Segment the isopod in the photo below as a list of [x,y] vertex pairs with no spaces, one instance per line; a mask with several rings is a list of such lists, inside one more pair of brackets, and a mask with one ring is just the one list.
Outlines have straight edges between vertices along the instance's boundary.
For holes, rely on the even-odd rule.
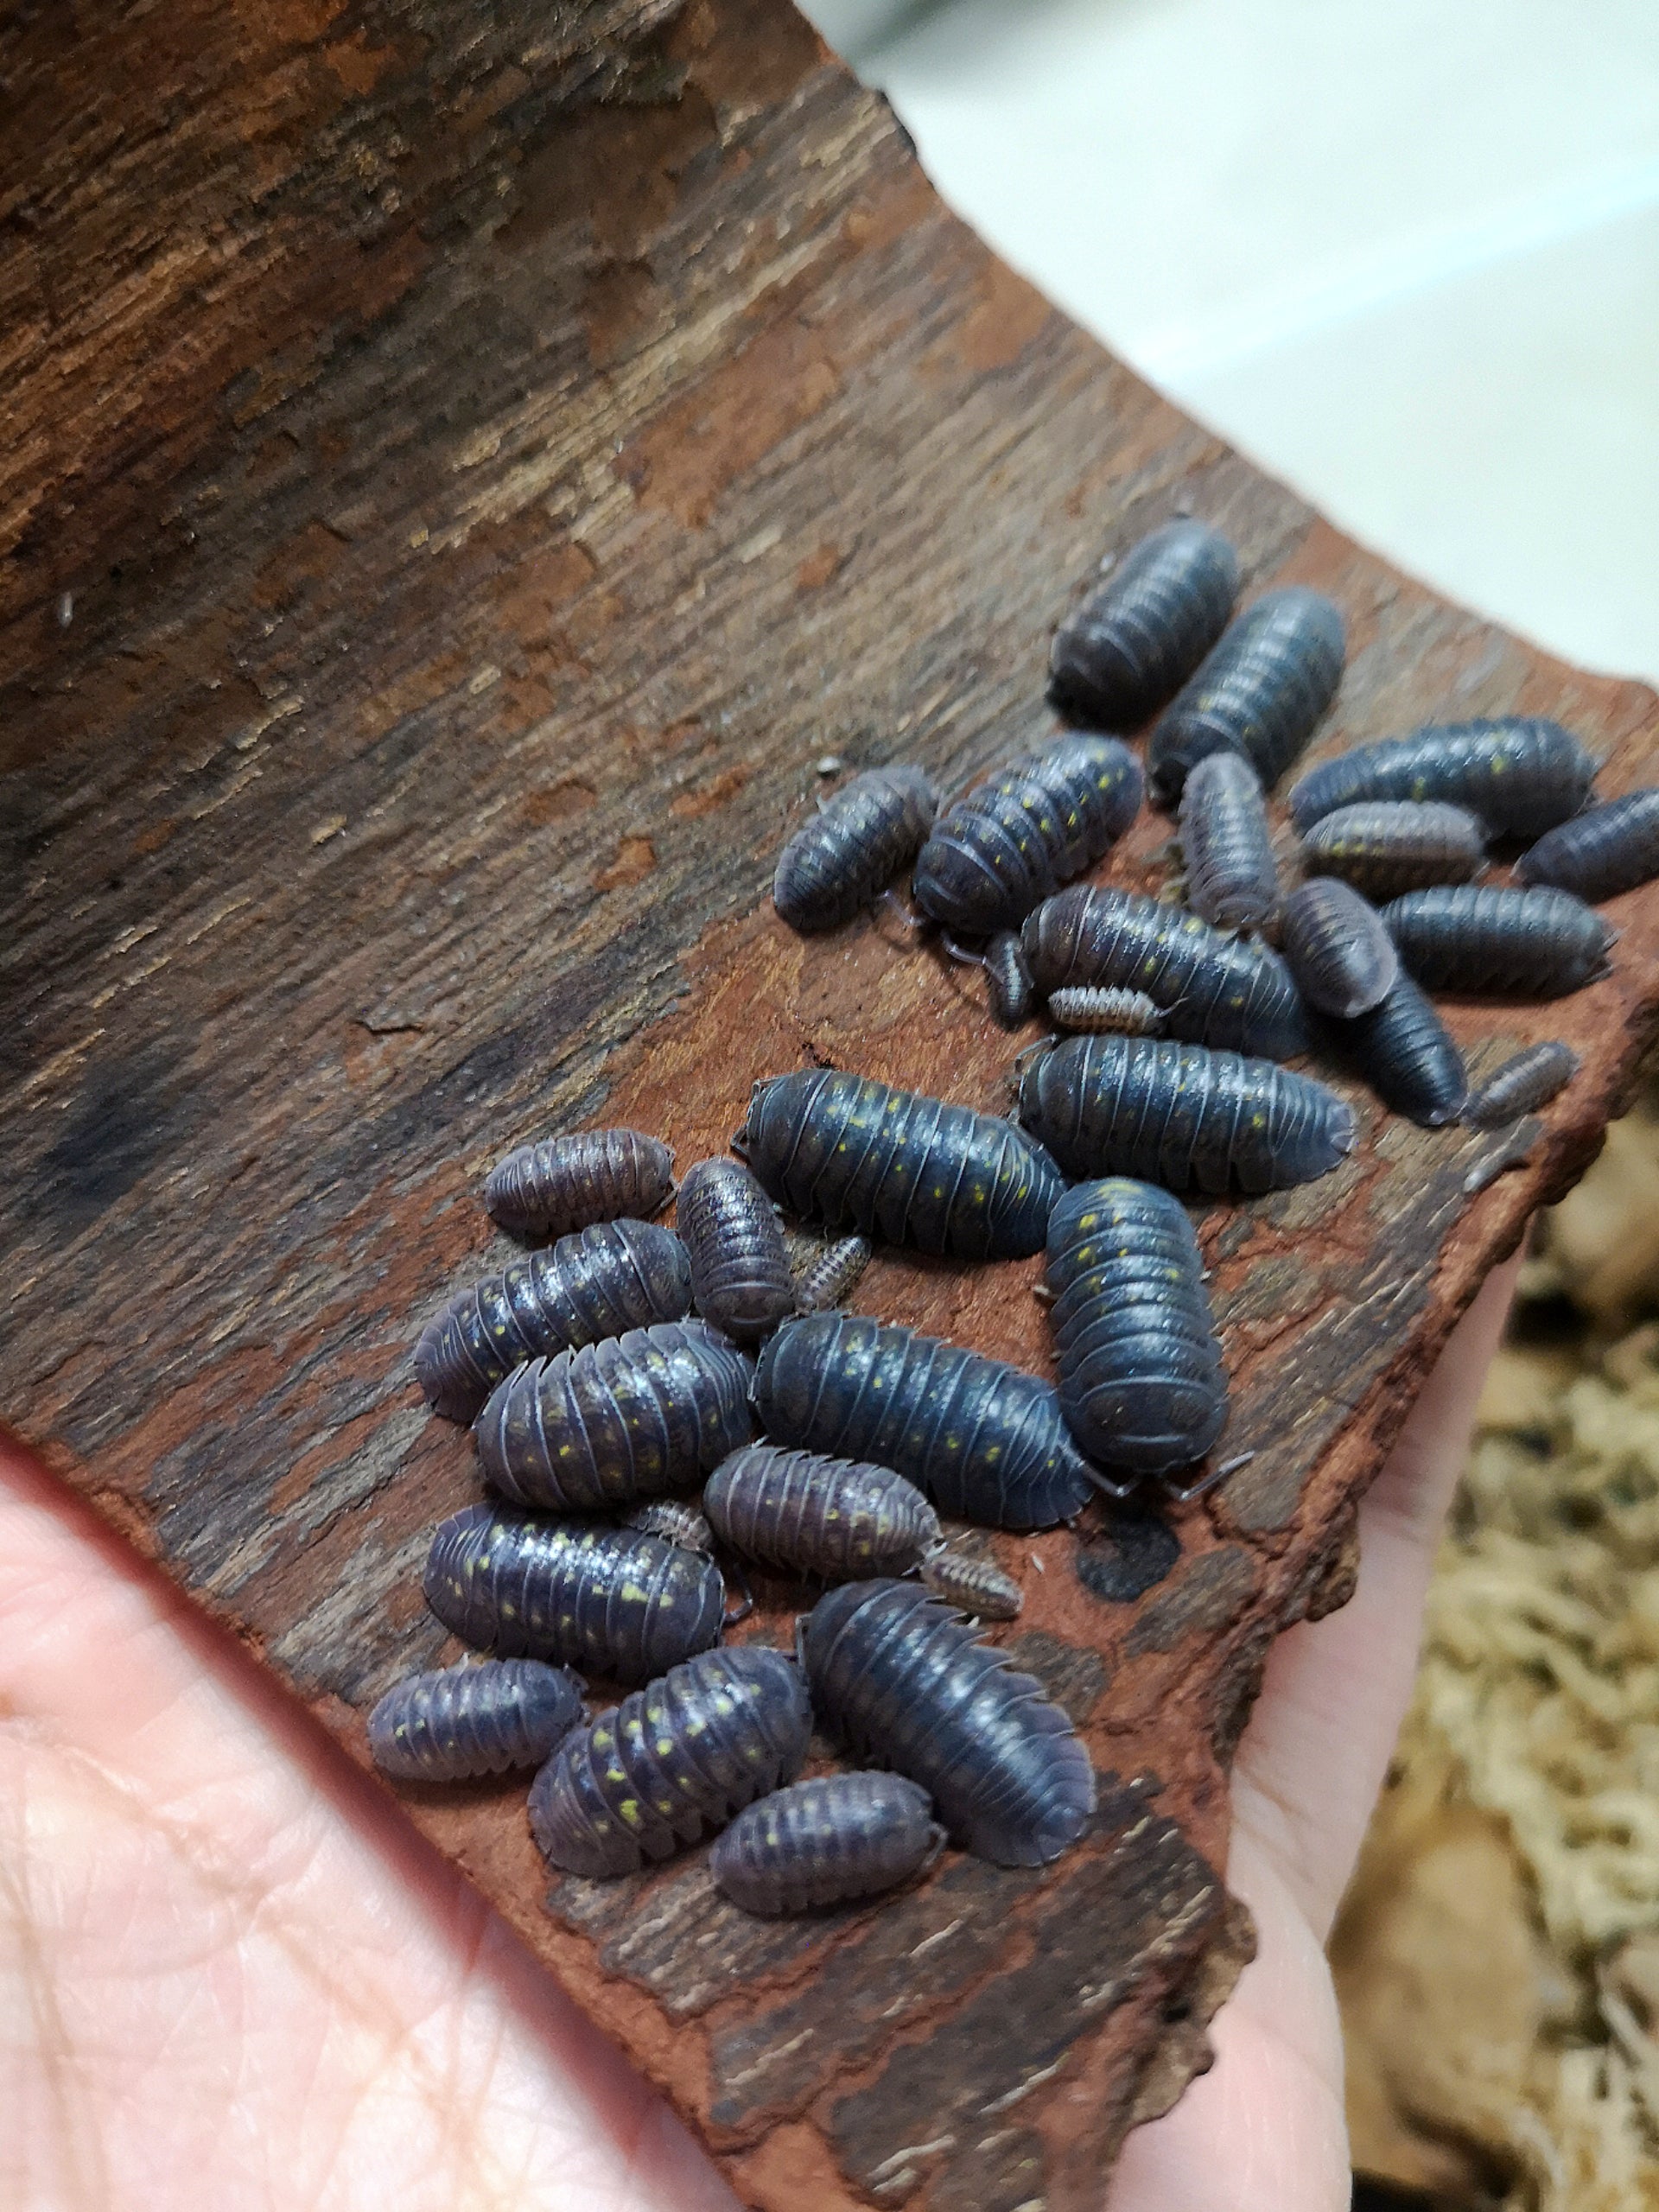
[[1192,913],[1137,893],[1077,886],[1046,902],[1026,922],[1021,938],[1037,987],[1051,1000],[1057,990],[1076,986],[1109,985],[1141,990],[1163,1007],[1169,1033],[1184,1040],[1287,1058],[1306,1050],[1310,1041],[1305,1008],[1288,969],[1277,954],[1258,942],[1230,937]]
[[1342,1035],[1368,1080],[1385,1104],[1422,1127],[1441,1127],[1458,1119],[1467,1096],[1466,1072],[1459,1050],[1433,1006],[1403,968],[1387,996],[1379,1006],[1344,1026]]
[[753,1559],[830,1581],[903,1574],[941,1540],[936,1511],[913,1484],[887,1467],[763,1444],[740,1450],[721,1462],[710,1476],[703,1494],[703,1511],[721,1539]]
[[416,1372],[427,1398],[440,1415],[469,1422],[493,1388],[516,1366],[532,1357],[598,1341],[632,1328],[685,1317],[691,1306],[691,1274],[686,1250],[675,1233],[659,1225],[621,1220],[595,1224],[520,1260],[458,1294],[423,1331],[414,1356]]
[[817,1256],[796,1276],[796,1309],[802,1313],[838,1308],[864,1273],[874,1253],[869,1239],[857,1235],[832,1240]]
[[1049,696],[1055,708],[1072,719],[1110,730],[1133,730],[1171,697],[1224,632],[1239,587],[1237,556],[1224,535],[1201,522],[1180,518],[1147,535],[1059,626],[1051,649]]
[[1018,1528],[1051,1527],[1078,1512],[1099,1482],[1070,1436],[1052,1387],[1016,1368],[936,1339],[858,1316],[819,1315],[787,1321],[762,1350],[755,1375],[755,1404],[763,1430],[778,1442],[840,1457],[872,1461],[908,1477],[946,1513],[981,1524]]
[[1154,1036],[1163,1034],[1166,1026],[1166,1011],[1145,992],[1116,985],[1068,986],[1050,993],[1046,1007],[1055,1027],[1069,1032]]
[[664,1205],[672,1192],[672,1151],[658,1139],[624,1127],[583,1131],[517,1147],[491,1172],[485,1186],[485,1206],[500,1227],[523,1236],[559,1236],[609,1218],[650,1217]]
[[1250,761],[1265,789],[1271,789],[1304,747],[1336,694],[1344,666],[1345,643],[1342,615],[1328,597],[1293,586],[1267,593],[1233,623],[1154,725],[1148,745],[1148,777],[1158,802],[1171,805],[1180,797],[1185,779],[1198,760],[1222,748],[1242,753]]
[[1465,1123],[1482,1129],[1493,1129],[1507,1126],[1549,1103],[1567,1086],[1581,1067],[1580,1055],[1562,1041],[1548,1040],[1528,1046],[1504,1062],[1469,1100],[1462,1116]]
[[1187,775],[1180,798],[1179,822],[1188,902],[1203,918],[1217,927],[1230,931],[1262,928],[1277,911],[1280,896],[1277,868],[1261,781],[1248,758],[1224,748],[1203,756]]
[[1098,861],[1133,821],[1141,805],[1143,779],[1136,756],[1116,739],[1071,736],[1039,753],[1020,756],[947,807],[937,820],[915,865],[912,893],[923,911],[946,928],[978,937],[1015,927],[1042,899]]
[[1637,790],[1553,828],[1516,861],[1516,880],[1528,886],[1551,886],[1568,891],[1592,903],[1606,899],[1653,880],[1659,873],[1659,788]]
[[801,1647],[815,1710],[857,1758],[897,1769],[931,1792],[949,1834],[976,1854],[1003,1866],[1046,1865],[1078,1839],[1096,1807],[1095,1779],[1088,1756],[1066,1713],[951,1610],[911,1582],[879,1581],[843,1586],[822,1598],[803,1624]]
[[696,1162],[683,1178],[677,1205],[676,1224],[689,1255],[693,1296],[697,1311],[726,1334],[741,1342],[757,1341],[794,1308],[796,1293],[782,1232],[773,1206],[749,1167],[736,1160],[712,1159]]
[[1018,932],[1005,930],[992,936],[984,950],[983,961],[990,1006],[995,1019],[1004,1027],[1014,1028],[1029,1018],[1034,1008],[1036,994]]
[[1285,956],[1305,1000],[1319,1010],[1342,1019],[1351,1019],[1381,1003],[1399,974],[1400,957],[1384,920],[1358,892],[1336,878],[1315,878],[1301,886],[1285,904],[1280,936]]
[[398,1779],[440,1782],[474,1778],[540,1764],[582,1715],[582,1686],[569,1672],[532,1659],[517,1658],[463,1664],[408,1676],[381,1697],[368,1718],[367,1734],[372,1756],[381,1770]]
[[1168,1041],[1112,1036],[1069,1038],[1024,1070],[1018,1107],[1023,1122],[1040,1137],[1067,1174],[1080,1177],[1128,1174],[1181,1192],[1192,1187],[1218,1195],[1234,1187],[1250,1194],[1313,1179],[1334,1169],[1353,1148],[1357,1129],[1352,1107],[1323,1084],[1265,1061]]
[[1398,949],[1401,960],[1418,982],[1431,990],[1551,997],[1570,994],[1606,970],[1606,957],[1615,934],[1595,911],[1571,893],[1549,887],[1521,889],[1461,886],[1436,887],[1402,895],[1382,909],[1382,918]]
[[433,1534],[423,1583],[428,1605],[441,1622],[466,1643],[503,1657],[525,1656],[563,1662],[585,1674],[612,1676],[624,1682],[643,1681],[717,1642],[722,1624],[723,1584],[715,1562],[647,1533],[559,1522],[485,1505],[472,1505],[445,1520]]
[[744,1910],[768,1917],[798,1913],[890,1889],[919,1871],[943,1847],[944,1833],[931,1818],[931,1802],[926,1790],[900,1775],[861,1770],[814,1777],[771,1793],[738,1815],[715,1843],[709,1859],[709,1874],[724,1894]]
[[693,1320],[663,1324],[528,1363],[499,1385],[479,1415],[474,1431],[480,1462],[492,1486],[513,1503],[577,1512],[619,1506],[688,1487],[750,1436],[749,1361],[718,1332]]
[[780,917],[798,931],[812,932],[831,929],[849,920],[912,860],[925,842],[937,812],[939,797],[931,779],[920,767],[898,764],[862,772],[833,797],[788,842],[778,862],[773,886],[774,906]]
[[713,1533],[704,1516],[694,1506],[675,1499],[653,1499],[632,1507],[620,1516],[622,1527],[645,1532],[670,1543],[695,1553],[708,1554],[713,1549]]
[[1018,1582],[990,1560],[971,1556],[945,1545],[931,1553],[920,1564],[920,1581],[932,1596],[963,1612],[982,1618],[1002,1620],[1015,1618],[1023,1608],[1023,1592]]
[[1466,881],[1479,874],[1484,863],[1485,834],[1479,820],[1465,808],[1439,801],[1368,800],[1338,807],[1313,823],[1302,838],[1309,874],[1339,876],[1370,899],[1384,899],[1433,884]]
[[1288,800],[1297,827],[1305,835],[1323,816],[1360,801],[1446,801],[1468,810],[1494,835],[1535,837],[1580,811],[1588,796],[1597,762],[1563,726],[1544,718],[1510,717],[1424,727],[1409,736],[1360,746],[1313,769],[1293,787]]
[[766,1191],[799,1217],[964,1258],[1020,1258],[1041,1249],[1050,1208],[1062,1185],[1058,1172],[1038,1145],[1006,1121],[849,1073],[815,1068],[765,1080],[754,1086],[746,1122],[734,1140]]
[[592,1877],[617,1877],[665,1859],[798,1772],[807,1751],[812,1717],[802,1671],[781,1653],[753,1645],[707,1652],[677,1667],[567,1738],[532,1783],[529,1810],[532,1835],[546,1859],[563,1872]]

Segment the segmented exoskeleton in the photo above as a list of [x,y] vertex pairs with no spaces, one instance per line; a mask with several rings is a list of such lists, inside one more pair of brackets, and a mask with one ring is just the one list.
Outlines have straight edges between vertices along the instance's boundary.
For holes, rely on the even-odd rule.
[[1404,894],[1382,909],[1382,918],[1408,970],[1428,990],[1551,997],[1572,993],[1606,971],[1607,954],[1616,934],[1594,910],[1570,892],[1548,887],[1520,889],[1464,886],[1437,887]]
[[1384,921],[1356,888],[1334,878],[1314,878],[1300,887],[1286,902],[1281,919],[1281,940],[1287,961],[1306,1001],[1323,1012],[1345,1020],[1382,1003],[1399,972],[1399,956]]
[[1589,793],[1597,763],[1565,727],[1543,718],[1510,717],[1424,727],[1409,736],[1358,747],[1309,771],[1292,789],[1288,801],[1297,826],[1305,835],[1321,817],[1361,801],[1445,801],[1468,810],[1493,834],[1535,837],[1580,811]]
[[890,1889],[919,1871],[944,1843],[944,1831],[933,1820],[928,1791],[900,1775],[861,1771],[812,1777],[773,1792],[740,1813],[717,1840],[709,1854],[709,1872],[721,1891],[744,1910],[767,1917],[798,1913]]
[[1611,898],[1659,877],[1659,788],[1637,790],[1553,828],[1516,861],[1516,880],[1528,886],[1555,886],[1594,903]]
[[1364,800],[1338,807],[1312,823],[1302,840],[1309,874],[1339,876],[1374,901],[1433,884],[1465,881],[1479,874],[1484,864],[1485,833],[1481,822],[1465,808],[1440,801]]
[[1224,631],[1239,585],[1237,556],[1224,536],[1200,521],[1181,519],[1169,523],[1142,538],[1059,626],[1051,649],[1049,697],[1058,709],[1074,720],[1108,730],[1131,731],[1172,696]]
[[1548,1040],[1528,1046],[1504,1062],[1469,1099],[1461,1118],[1471,1126],[1484,1129],[1501,1128],[1548,1103],[1573,1078],[1582,1064],[1579,1054],[1562,1041]]
[[838,1308],[864,1273],[874,1253],[869,1239],[855,1235],[829,1241],[819,1255],[802,1268],[796,1277],[796,1309],[802,1313]]
[[1225,748],[1199,759],[1186,777],[1179,804],[1179,834],[1188,904],[1205,920],[1219,928],[1230,931],[1263,928],[1278,911],[1280,894],[1277,867],[1261,781],[1248,758]]
[[1343,618],[1332,601],[1311,590],[1292,586],[1264,594],[1233,623],[1154,727],[1147,754],[1154,798],[1167,806],[1179,798],[1185,777],[1198,760],[1224,748],[1241,753],[1251,762],[1264,788],[1270,790],[1302,749],[1337,693],[1345,651]]
[[1383,1103],[1423,1127],[1440,1127],[1459,1118],[1467,1097],[1467,1077],[1461,1053],[1439,1014],[1409,974],[1402,969],[1382,1003],[1344,1026],[1341,1036]]
[[931,779],[920,767],[899,764],[865,772],[842,788],[791,838],[778,862],[772,891],[776,911],[789,925],[804,933],[829,930],[849,919],[906,867],[920,849],[938,810],[938,795]]
[[885,1466],[763,1444],[742,1449],[724,1459],[710,1476],[703,1493],[702,1510],[720,1538],[751,1558],[830,1581],[903,1574],[941,1541],[938,1515],[912,1482]]
[[761,1337],[795,1308],[796,1291],[782,1232],[772,1203],[748,1167],[736,1160],[714,1159],[696,1162],[682,1179],[675,1220],[689,1256],[694,1302],[699,1313],[732,1338],[747,1343]]
[[502,1228],[524,1236],[559,1236],[597,1222],[625,1217],[645,1218],[657,1212],[672,1193],[672,1151],[658,1139],[624,1127],[583,1131],[517,1147],[492,1171],[485,1185],[485,1205]]
[[473,1778],[540,1764],[582,1714],[582,1685],[571,1673],[533,1659],[517,1658],[463,1664],[408,1676],[382,1696],[369,1716],[366,1731],[372,1756],[381,1770],[399,1779],[436,1782]]
[[1117,1033],[1149,1036],[1163,1035],[1167,1023],[1166,1011],[1145,992],[1112,985],[1065,987],[1049,995],[1046,1008],[1055,1028],[1082,1033]]
[[1023,1592],[1018,1582],[989,1560],[972,1556],[944,1544],[922,1560],[918,1577],[931,1595],[963,1612],[982,1618],[1002,1620],[1015,1618],[1023,1608]]

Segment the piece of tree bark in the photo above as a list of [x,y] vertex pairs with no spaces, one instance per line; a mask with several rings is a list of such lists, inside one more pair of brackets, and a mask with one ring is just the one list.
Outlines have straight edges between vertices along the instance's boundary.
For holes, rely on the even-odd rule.
[[[777,845],[820,785],[813,763],[918,758],[952,783],[1041,733],[1047,635],[1100,556],[1189,509],[1234,537],[1249,582],[1310,582],[1338,598],[1353,645],[1327,748],[1447,714],[1557,713],[1609,755],[1610,790],[1654,773],[1654,702],[1641,688],[1576,675],[1403,580],[1160,401],[995,260],[936,200],[884,103],[858,87],[783,0],[311,1],[250,13],[182,0],[162,17],[94,3],[17,17],[4,35],[0,766],[6,775],[3,1084],[10,1293],[0,1408],[53,1464],[240,1634],[361,1753],[363,1710],[393,1676],[446,1648],[418,1593],[426,1529],[478,1488],[467,1438],[423,1410],[408,1363],[417,1326],[448,1292],[504,1256],[476,1198],[484,1168],[512,1142],[603,1115],[663,1131],[688,1161],[726,1145],[754,1077],[815,1059],[1001,1107],[1010,1052],[966,975],[862,925],[804,944],[760,904]],[[1482,1274],[1592,1155],[1659,999],[1659,901],[1634,894],[1611,978],[1566,1003],[1452,1014],[1479,1067],[1523,1038],[1567,1036],[1586,1066],[1542,1132],[1428,1135],[1365,1107],[1361,1150],[1338,1176],[1204,1221],[1248,1467],[1177,1522],[985,1540],[1027,1596],[1004,1642],[1071,1707],[1106,1778],[1091,1839],[1046,1874],[1007,1874],[954,1855],[897,1901],[773,1927],[719,1904],[698,1856],[618,1885],[547,1881],[510,1789],[410,1809],[700,2129],[756,2205],[918,2204],[938,2212],[1090,2203],[1123,2131],[1179,2094],[1250,1940],[1221,1885],[1228,1761],[1273,1633],[1346,1595],[1354,1503]],[[1033,1266],[975,1270],[883,1256],[857,1303],[1043,1369]],[[1142,820],[1111,877],[1155,887],[1166,824]],[[784,1639],[798,1593],[762,1578],[753,1633]],[[1516,1161],[1475,1195],[1471,1169]]]

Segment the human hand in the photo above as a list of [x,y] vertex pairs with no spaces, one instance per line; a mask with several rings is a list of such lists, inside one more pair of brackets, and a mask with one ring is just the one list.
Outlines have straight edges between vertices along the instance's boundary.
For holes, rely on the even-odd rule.
[[[458,2212],[512,2204],[515,2212],[712,2212],[734,2200],[690,2136],[448,1865],[240,1649],[20,1453],[0,1444],[0,2202],[22,2212],[71,2203],[107,2212],[174,2212],[185,2204],[274,2212]],[[1321,1946],[1355,1857],[1410,1688],[1428,1564],[1514,1278],[1504,1269],[1460,1328],[1363,1511],[1360,1589],[1344,1611],[1281,1639],[1236,1760],[1230,1885],[1255,1912],[1261,1953],[1214,2024],[1217,2065],[1166,2118],[1129,2139],[1109,2194],[1109,2212],[1333,2212],[1349,2202],[1338,2025]]]

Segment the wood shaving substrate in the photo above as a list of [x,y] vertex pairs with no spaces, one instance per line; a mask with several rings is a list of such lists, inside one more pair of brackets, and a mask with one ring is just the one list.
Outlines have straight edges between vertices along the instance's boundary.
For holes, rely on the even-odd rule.
[[1416,1697],[1332,1947],[1349,2048],[1349,2106],[1356,2167],[1431,2191],[1445,2203],[1541,2212],[1622,2212],[1659,2203],[1659,1321],[1637,1318],[1659,1307],[1659,1114],[1648,1104],[1619,1126],[1586,1183],[1543,1224],[1522,1288],[1531,1304],[1494,1369],[1482,1402],[1480,1428],[1435,1573]]

